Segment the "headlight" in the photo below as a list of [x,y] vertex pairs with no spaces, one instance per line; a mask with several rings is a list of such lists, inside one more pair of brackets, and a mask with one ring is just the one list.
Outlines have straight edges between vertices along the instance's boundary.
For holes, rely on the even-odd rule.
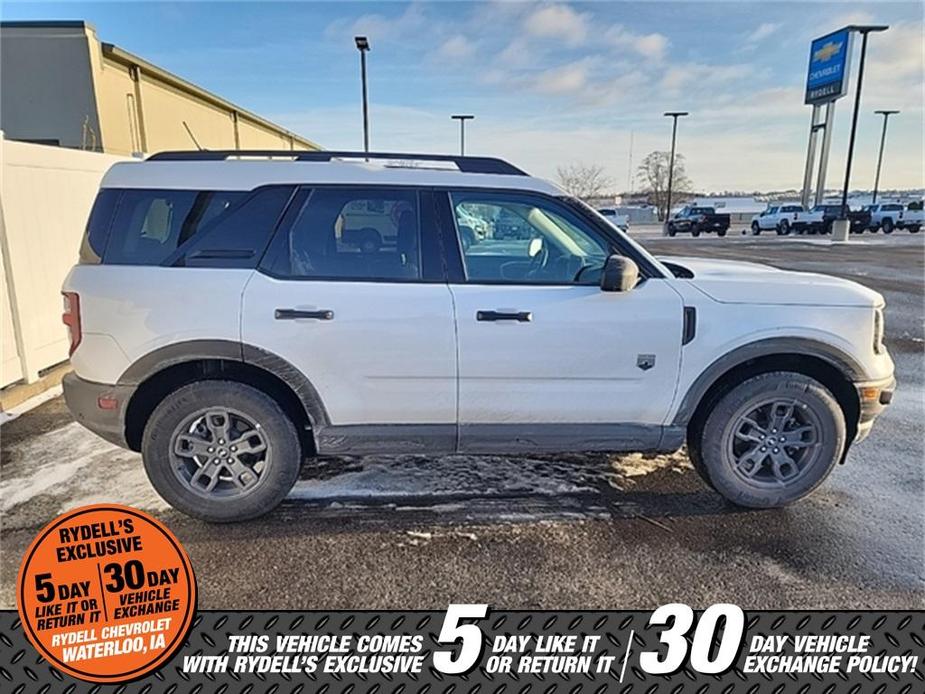
[[880,354],[884,353],[885,349],[883,342],[884,334],[884,322],[883,309],[879,308],[875,309],[874,318],[874,336],[873,347],[875,354]]

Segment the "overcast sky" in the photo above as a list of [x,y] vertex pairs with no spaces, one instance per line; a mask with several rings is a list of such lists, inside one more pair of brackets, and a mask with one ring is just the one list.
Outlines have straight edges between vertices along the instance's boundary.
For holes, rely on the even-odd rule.
[[[555,177],[556,166],[578,162],[603,165],[619,190],[628,188],[631,138],[634,166],[650,151],[669,147],[670,121],[660,115],[666,110],[690,110],[691,116],[680,123],[679,144],[695,186],[701,190],[798,188],[802,178],[810,111],[801,99],[811,39],[850,23],[889,23],[890,31],[871,36],[852,187],[871,187],[881,126],[874,109],[902,109],[891,122],[881,187],[924,187],[923,151],[925,68],[922,3],[763,2],[425,3],[320,2],[128,3],[4,3],[3,19],[84,19],[96,25],[100,39],[135,53],[330,148],[362,148],[358,55],[351,37],[368,34],[372,148],[382,150],[457,151],[459,130],[450,113],[474,113],[467,136],[468,153],[502,156],[540,176]],[[838,102],[828,185],[837,188],[842,182],[853,95]]]

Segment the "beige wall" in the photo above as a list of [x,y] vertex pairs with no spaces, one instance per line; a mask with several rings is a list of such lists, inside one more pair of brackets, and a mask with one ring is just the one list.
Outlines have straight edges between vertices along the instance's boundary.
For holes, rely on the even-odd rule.
[[231,114],[189,95],[142,72],[140,82],[147,149],[150,153],[173,149],[195,149],[196,145],[182,124],[185,120],[199,146],[208,149],[235,149],[234,126]]
[[135,101],[135,84],[129,73],[128,66],[104,63],[98,51],[91,51],[94,70],[100,125],[105,151],[109,153],[127,155],[143,151]]
[[[197,144],[206,149],[317,149],[316,145],[233,104],[112,45],[100,43],[94,27],[78,22],[63,22],[50,27],[32,21],[25,26],[3,25],[0,46],[2,126],[8,139],[58,139],[63,146],[80,148],[84,143],[84,120],[96,138],[96,149],[112,154],[129,155],[175,149],[195,149]],[[184,121],[192,132],[195,142],[184,126]]]
[[3,280],[0,284],[0,326],[2,330],[0,388],[21,378],[34,382],[40,371],[68,359],[68,344],[66,331],[61,322],[62,307],[60,289],[65,276],[76,261],[86,222],[102,176],[111,165],[125,158],[90,152],[0,140],[0,251],[3,257]]

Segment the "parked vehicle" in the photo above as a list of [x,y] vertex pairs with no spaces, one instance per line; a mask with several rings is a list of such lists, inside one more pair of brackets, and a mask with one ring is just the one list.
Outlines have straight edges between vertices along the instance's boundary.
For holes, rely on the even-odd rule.
[[[925,213],[923,213],[922,202],[917,203],[910,203],[905,210],[901,211],[895,222],[896,228],[905,229],[912,233],[917,233],[925,223]],[[884,231],[886,234],[886,229],[884,226]]]
[[[790,225],[791,230],[799,234],[829,234],[832,230],[832,224],[841,214],[841,203],[824,203],[814,207],[808,212],[797,212]],[[861,233],[870,225],[870,213],[866,210],[853,210],[849,209],[848,213],[851,233]]]
[[896,224],[905,209],[902,203],[879,203],[866,206],[865,208],[870,215],[870,219],[867,227],[870,231],[875,232],[882,229],[884,233],[889,234],[896,228]]
[[689,233],[696,238],[702,233],[714,232],[721,236],[725,236],[730,226],[730,215],[717,213],[713,207],[707,207],[685,206],[669,220],[667,227],[668,235],[673,237],[678,233]]
[[802,205],[790,204],[783,205],[771,205],[764,211],[753,217],[751,224],[752,235],[759,235],[761,231],[774,230],[779,235],[786,235],[790,233],[792,222],[797,219],[798,214],[804,212]]
[[618,213],[616,209],[612,208],[599,208],[597,211],[610,223],[625,232],[629,230],[629,219],[628,215]]
[[[158,153],[145,161],[118,163],[106,174],[89,219],[78,262],[62,285],[73,372],[64,378],[65,399],[76,420],[115,444],[140,452],[151,484],[170,504],[189,515],[215,522],[249,519],[274,509],[294,485],[304,460],[315,455],[401,454],[526,454],[571,451],[675,451],[686,443],[694,465],[707,484],[738,505],[767,508],[784,505],[808,495],[870,430],[894,390],[893,363],[883,343],[883,296],[860,285],[833,277],[720,260],[655,258],[583,203],[499,159],[402,154],[399,161],[436,160],[453,162],[459,170],[394,166],[392,154],[285,151],[286,160],[253,151]],[[343,241],[344,223],[357,207],[367,216],[378,210],[395,226],[395,242],[372,248]],[[465,245],[459,236],[472,218],[518,220],[519,238],[471,237]],[[387,222],[369,218],[370,229]]]

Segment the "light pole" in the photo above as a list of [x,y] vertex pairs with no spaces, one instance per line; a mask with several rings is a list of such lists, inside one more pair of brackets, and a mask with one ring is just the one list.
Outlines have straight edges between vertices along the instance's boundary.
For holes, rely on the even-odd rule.
[[883,115],[883,125],[881,138],[872,198],[872,204],[876,204],[884,149],[888,118],[891,115],[901,113],[897,110],[876,110],[875,114]]
[[689,112],[666,112],[662,115],[673,118],[671,149],[669,165],[669,172],[665,218],[665,230],[669,221],[671,206],[672,190],[677,128],[678,118],[689,115]]
[[869,33],[886,31],[889,27],[885,25],[851,25],[848,29],[862,34],[862,41],[855,98],[846,164],[846,168],[839,219],[835,220],[832,230],[833,240],[846,241],[850,230],[850,225],[847,202],[854,148],[861,95],[868,37]]
[[451,115],[451,119],[458,120],[460,124],[460,155],[465,156],[465,121],[474,119],[475,115],[466,115],[458,114],[456,115]]
[[369,41],[366,36],[355,36],[355,44],[360,53],[361,72],[362,94],[363,127],[364,147],[364,152],[369,153],[369,133],[368,110],[367,80],[366,69],[366,54],[370,49]]

